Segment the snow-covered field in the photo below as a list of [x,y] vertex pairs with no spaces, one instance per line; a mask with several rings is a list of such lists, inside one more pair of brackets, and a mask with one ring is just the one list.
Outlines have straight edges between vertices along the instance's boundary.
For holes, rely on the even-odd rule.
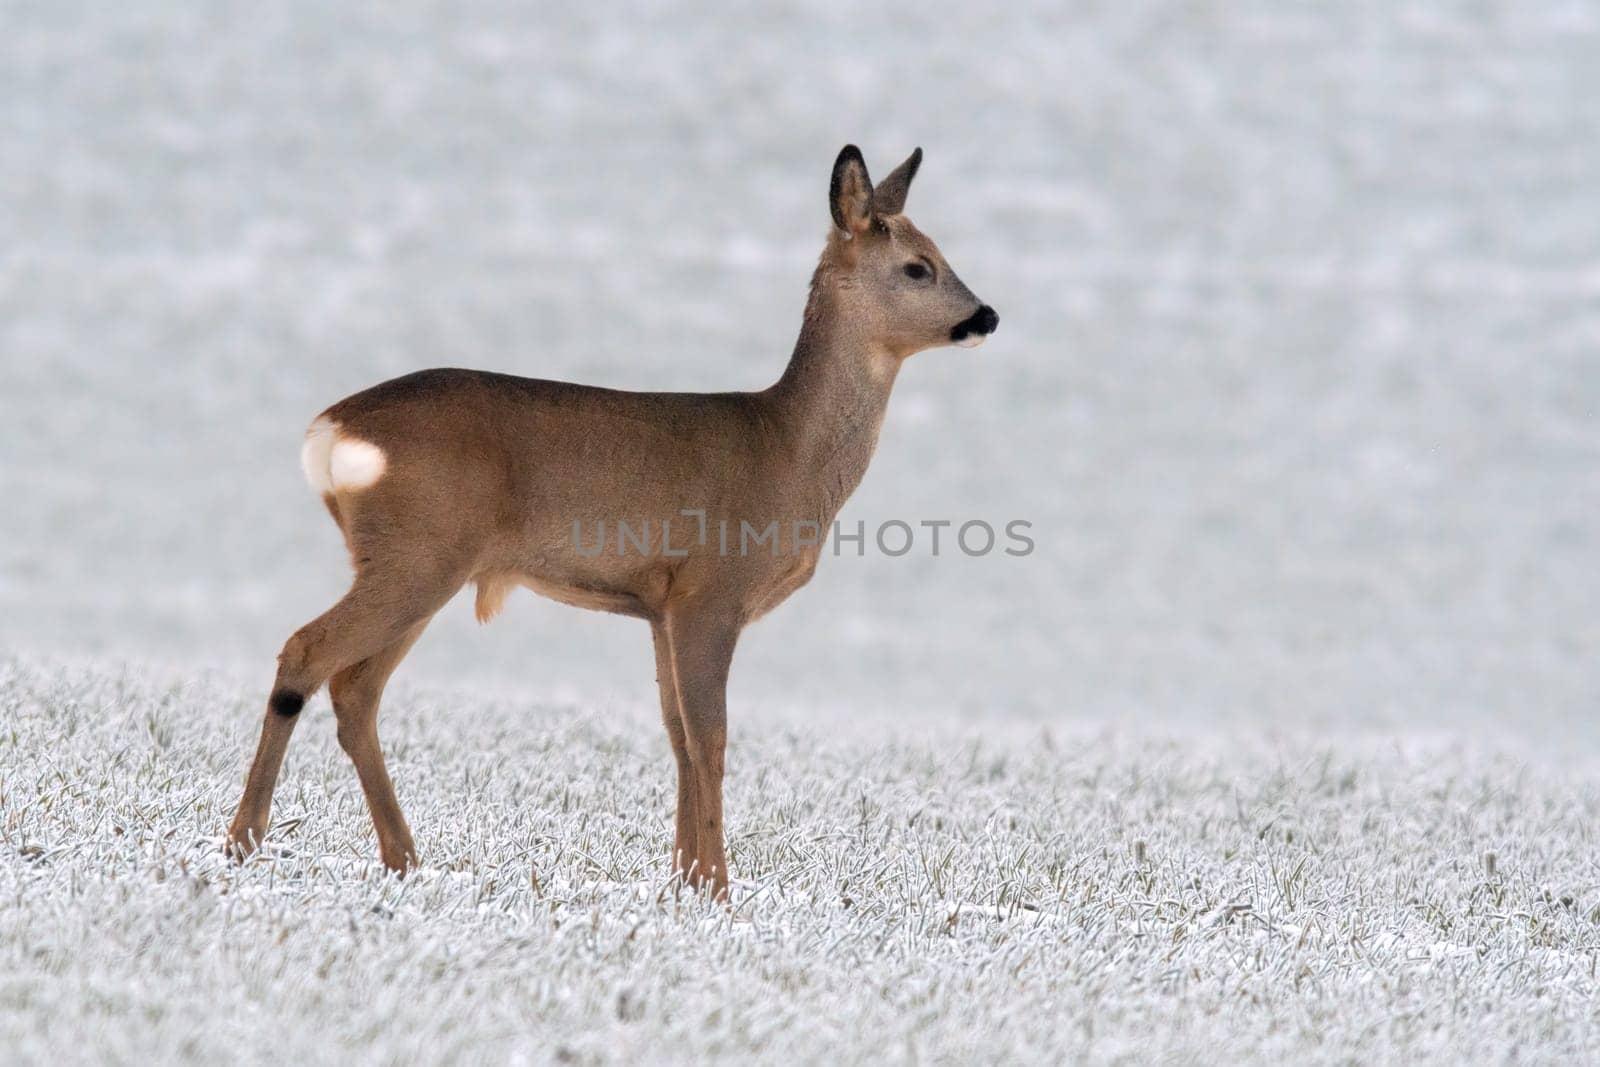
[[[9,3],[0,19],[0,1052],[9,1061],[283,1058],[330,1060],[917,1059],[1554,1060],[1597,1052],[1600,873],[1593,842],[1600,715],[1600,13],[1588,2],[1100,3],[784,5],[532,8],[512,3]],[[280,642],[343,589],[343,547],[297,470],[299,434],[314,413],[351,390],[421,366],[456,364],[635,388],[761,388],[781,371],[824,229],[827,167],[846,140],[881,174],[918,143],[928,152],[908,210],[1004,321],[990,345],[921,355],[900,378],[877,460],[843,520],[1030,520],[1032,556],[827,558],[813,584],[743,639],[731,686],[730,843],[740,883],[732,912],[656,898],[667,846],[671,769],[643,627],[522,597],[486,631],[453,603],[401,670],[382,730],[426,868],[403,884],[379,878],[361,798],[319,698],[292,746],[266,857],[231,870],[217,856]]]
[[409,692],[391,703],[390,749],[427,865],[402,883],[376,864],[360,791],[322,713],[303,729],[268,854],[235,868],[217,850],[260,695],[245,687],[66,664],[0,665],[5,720],[0,816],[12,854],[0,868],[0,1030],[9,1061],[388,1062],[699,1062],[1158,1061],[1518,1061],[1594,1058],[1600,901],[1594,861],[1600,792],[1591,775],[1534,774],[1487,748],[1443,738],[1168,736],[1072,725],[830,724],[761,715],[745,722],[731,751],[733,908],[674,898],[663,882],[663,817],[672,799],[659,739],[634,718],[578,706],[512,704]]

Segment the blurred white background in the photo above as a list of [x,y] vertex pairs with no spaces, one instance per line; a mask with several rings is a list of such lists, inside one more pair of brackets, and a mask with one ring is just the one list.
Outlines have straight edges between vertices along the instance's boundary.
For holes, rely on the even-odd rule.
[[[783,369],[827,224],[828,169],[841,143],[856,141],[880,176],[920,143],[928,155],[907,210],[1004,322],[987,347],[920,355],[901,377],[874,467],[842,519],[1031,519],[1039,549],[1029,558],[827,558],[812,585],[748,633],[734,672],[733,702],[851,709],[913,720],[926,713],[1295,725],[1519,723],[1560,745],[1595,745],[1600,629],[1600,14],[1591,3],[1256,3],[912,4],[879,16],[850,5],[589,7],[480,3],[194,4],[7,3],[0,52],[0,635],[5,646],[256,672],[264,693],[281,640],[344,591],[345,550],[297,467],[302,428],[324,406],[377,380],[431,365],[461,365],[641,389],[764,388]],[[648,634],[639,622],[577,612],[521,594],[498,623],[479,633],[466,597],[450,605],[401,677],[622,705],[655,698]]]

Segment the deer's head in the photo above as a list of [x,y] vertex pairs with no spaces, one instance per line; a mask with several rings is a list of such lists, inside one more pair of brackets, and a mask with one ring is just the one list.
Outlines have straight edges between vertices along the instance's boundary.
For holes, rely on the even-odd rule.
[[830,205],[834,226],[823,260],[826,275],[857,328],[869,331],[871,340],[900,357],[948,343],[974,348],[998,327],[998,314],[974,295],[951,268],[935,244],[903,214],[907,192],[923,158],[920,148],[874,187],[861,154],[854,145],[846,145],[836,158],[830,188]]

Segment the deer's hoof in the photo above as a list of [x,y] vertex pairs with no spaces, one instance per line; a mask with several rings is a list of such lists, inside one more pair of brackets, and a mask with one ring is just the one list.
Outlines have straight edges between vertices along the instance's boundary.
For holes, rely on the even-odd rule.
[[258,849],[261,838],[264,836],[264,830],[258,831],[249,827],[236,827],[228,830],[223,847],[223,853],[236,863],[241,863]]
[[380,848],[380,858],[385,868],[399,876],[403,877],[412,870],[420,866],[414,848]]

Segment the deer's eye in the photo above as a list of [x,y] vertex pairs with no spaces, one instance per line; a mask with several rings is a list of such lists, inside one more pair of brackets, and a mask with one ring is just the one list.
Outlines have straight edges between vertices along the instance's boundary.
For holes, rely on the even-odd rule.
[[921,280],[929,276],[929,271],[927,267],[921,263],[913,262],[905,265],[903,269],[905,275],[914,280]]

